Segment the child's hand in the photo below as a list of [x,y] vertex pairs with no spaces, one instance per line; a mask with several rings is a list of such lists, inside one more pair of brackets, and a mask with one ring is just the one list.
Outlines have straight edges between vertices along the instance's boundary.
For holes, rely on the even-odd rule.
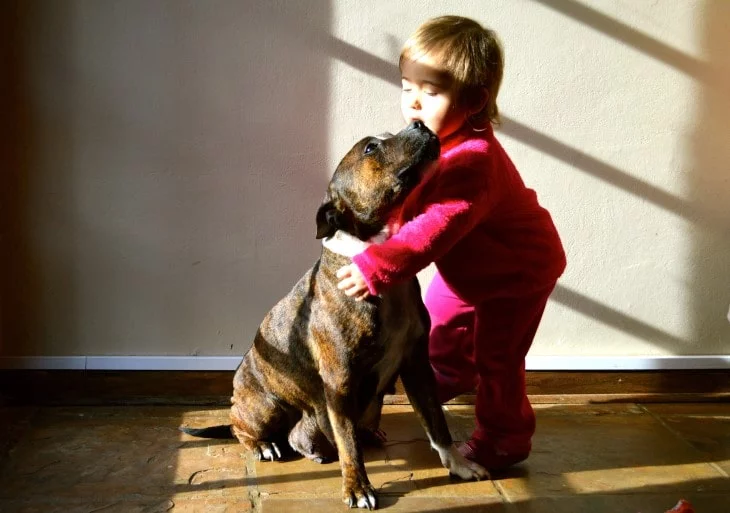
[[338,289],[343,290],[346,295],[360,301],[368,298],[370,295],[368,287],[362,274],[357,265],[353,263],[342,267],[337,271],[336,276],[340,280],[337,285]]

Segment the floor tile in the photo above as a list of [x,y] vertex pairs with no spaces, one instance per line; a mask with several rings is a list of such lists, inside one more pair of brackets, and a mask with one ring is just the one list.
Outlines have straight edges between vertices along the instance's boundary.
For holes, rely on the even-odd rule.
[[28,501],[0,501],[0,510],[4,513],[94,513],[98,512],[109,513],[162,513],[168,511],[173,511],[174,504],[170,499],[129,500],[117,499],[95,502],[86,501],[75,503],[59,502],[54,500],[50,501],[39,499]]
[[526,463],[497,477],[497,487],[511,502],[523,502],[534,497],[551,497],[575,494],[603,494],[662,493],[669,490],[673,494],[687,492],[718,492],[730,490],[730,482],[705,461],[706,455],[682,442],[651,415],[641,408],[633,405],[603,405],[586,407],[566,406],[543,407],[537,410],[538,428],[533,443],[533,452]]
[[[514,511],[509,504],[495,501],[491,498],[478,499],[474,498],[450,497],[444,497],[437,500],[426,498],[384,496],[378,498],[378,510],[396,513],[502,513],[509,513]],[[265,513],[299,513],[305,511],[316,511],[320,513],[345,513],[349,511],[364,511],[348,509],[343,503],[336,499],[287,499],[283,500],[272,498],[263,501],[261,511]]]
[[655,404],[645,405],[646,409],[661,420],[668,428],[705,455],[705,459],[715,463],[726,475],[730,476],[730,403],[686,404]]
[[[131,408],[98,409],[45,409],[38,413],[22,440],[12,448],[3,469],[3,485],[0,489],[0,498],[11,499],[39,496],[55,497],[63,500],[83,498],[94,502],[134,496],[168,497],[174,494],[186,494],[191,497],[204,493],[210,496],[247,496],[248,481],[241,446],[233,441],[211,441],[194,439],[178,431],[182,414],[164,410],[160,414],[142,416],[133,414]],[[215,415],[199,419],[205,423],[217,419]]]
[[693,496],[668,492],[663,494],[647,494],[643,493],[623,495],[619,494],[606,495],[594,494],[541,498],[514,503],[514,511],[521,513],[624,513],[664,513],[676,505],[680,498],[684,498],[690,502],[697,513],[727,513],[730,509],[730,497],[725,494],[717,494]]
[[117,499],[92,503],[85,502],[77,504],[65,502],[61,503],[36,500],[28,502],[7,502],[0,501],[0,510],[4,513],[158,513],[170,512],[177,513],[238,513],[252,511],[254,506],[247,500],[217,499],[197,499],[159,498],[142,500],[128,499]]
[[0,419],[3,419],[0,423],[0,471],[7,457],[8,452],[22,437],[27,430],[34,416],[38,412],[38,407],[0,407]]
[[[369,478],[377,490],[380,509],[405,512],[574,513],[664,513],[682,497],[691,501],[698,513],[727,513],[730,509],[730,480],[727,476],[730,457],[730,404],[687,404],[655,405],[608,404],[604,405],[537,405],[538,429],[530,459],[491,480],[466,482],[450,478],[409,406],[385,406],[382,423],[388,441],[381,447],[367,448],[364,453]],[[0,427],[5,453],[0,469],[0,510],[4,513],[69,513],[230,512],[349,511],[340,499],[342,481],[338,462],[321,465],[299,457],[283,462],[257,462],[234,440],[204,440],[178,432],[180,424],[198,427],[228,423],[228,408],[123,406],[107,407],[0,409],[4,422]],[[467,440],[474,426],[473,406],[446,406],[447,420],[455,440]]]

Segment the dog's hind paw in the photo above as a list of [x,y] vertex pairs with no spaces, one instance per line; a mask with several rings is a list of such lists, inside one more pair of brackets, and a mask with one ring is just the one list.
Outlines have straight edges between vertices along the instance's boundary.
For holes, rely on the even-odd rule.
[[276,443],[270,442],[258,442],[257,446],[254,450],[254,454],[259,461],[277,461],[282,459],[282,454],[279,448]]

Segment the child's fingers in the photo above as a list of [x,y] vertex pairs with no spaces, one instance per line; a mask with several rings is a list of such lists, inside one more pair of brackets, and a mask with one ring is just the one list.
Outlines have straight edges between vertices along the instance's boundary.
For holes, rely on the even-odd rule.
[[341,267],[336,273],[336,277],[339,279],[352,276],[351,264]]
[[345,294],[350,297],[358,295],[361,291],[353,280],[348,279],[342,281],[338,284],[338,288],[344,291]]
[[343,279],[342,279],[338,282],[337,287],[338,289],[343,290],[346,292],[354,286],[354,284],[352,278],[348,277]]
[[369,291],[365,285],[360,284],[355,280],[351,279],[347,279],[342,281],[338,284],[338,288],[344,291],[345,295],[352,297],[358,300],[364,299],[369,296]]

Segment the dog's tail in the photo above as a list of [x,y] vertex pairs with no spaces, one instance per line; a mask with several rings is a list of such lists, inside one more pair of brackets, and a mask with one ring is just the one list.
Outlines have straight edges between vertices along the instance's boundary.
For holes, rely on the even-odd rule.
[[184,426],[179,427],[179,430],[192,436],[213,439],[230,439],[234,438],[232,430],[232,425],[221,425],[202,428],[182,427]]

